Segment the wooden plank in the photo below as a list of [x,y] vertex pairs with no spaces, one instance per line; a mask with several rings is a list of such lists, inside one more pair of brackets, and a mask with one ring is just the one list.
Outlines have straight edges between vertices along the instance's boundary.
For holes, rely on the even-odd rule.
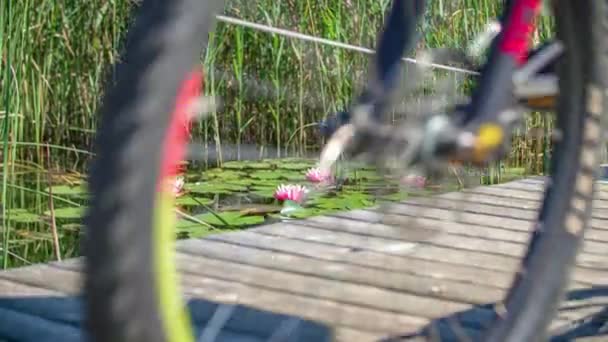
[[[185,298],[193,301],[190,306],[195,308],[200,306],[201,297],[207,299],[211,298],[217,300],[221,303],[232,302],[239,296],[232,291],[238,284],[212,279],[202,279],[190,276],[185,272],[182,277],[182,286]],[[77,260],[66,264],[56,268],[46,267],[42,270],[35,270],[38,266],[23,268],[11,273],[11,278],[22,279],[27,283],[50,288],[59,288],[66,292],[74,292],[73,286],[67,286],[48,284],[49,280],[55,283],[56,279],[55,273],[59,274],[59,278],[66,275],[70,277],[81,275],[77,271],[83,267]],[[248,341],[257,342],[266,341],[253,336],[240,336],[235,331],[246,329],[250,329],[255,326],[251,323],[248,327],[244,327],[242,321],[232,322],[221,334],[234,338],[239,337],[234,341]],[[201,328],[207,322],[200,320],[205,318],[194,312],[195,323]],[[312,310],[310,302],[305,299],[297,303],[304,309]],[[260,297],[268,302],[272,297],[268,290],[265,297]],[[267,327],[260,321],[256,321],[257,329]],[[259,303],[261,307],[268,307],[268,303],[264,301]],[[344,309],[349,312],[349,308]],[[359,313],[356,309],[354,313]],[[0,276],[4,276],[1,272]]]
[[467,189],[463,190],[464,193],[471,194],[483,194],[492,195],[498,197],[528,200],[531,201],[541,201],[543,193],[540,191],[534,191],[532,192],[519,189],[502,188],[497,190],[492,187],[477,187],[475,188]]
[[[391,278],[384,272],[368,272],[373,270],[359,268],[354,270],[339,264],[333,265],[310,259],[287,257],[282,265],[278,263],[280,259],[275,255],[269,257],[257,251],[243,255],[240,246],[232,253],[225,254],[227,249],[237,247],[224,244],[213,253],[213,242],[193,240],[180,243],[178,258],[180,270],[189,274],[204,275],[236,282],[251,282],[259,286],[281,291],[288,285],[289,291],[304,295],[317,296],[336,301],[353,300],[359,305],[386,308],[394,305],[401,306],[393,301],[384,305],[375,296],[397,299],[404,297],[403,302],[409,299],[408,306],[412,307],[417,315],[425,313],[432,317],[434,313],[427,310],[443,310],[442,306],[465,308],[469,306],[441,300],[412,296],[408,292],[394,292],[398,288],[403,291],[409,289],[405,286],[409,282],[411,290],[421,294],[425,293],[445,300],[451,292],[461,303],[476,303],[483,304],[503,295],[499,289],[480,286],[478,294],[464,293],[471,290],[464,283],[435,281],[406,274],[393,273]],[[444,287],[444,295],[438,295],[434,287]],[[256,265],[263,260],[267,260],[264,268]],[[416,304],[422,299],[420,306],[428,308],[418,310]],[[250,258],[256,258],[258,263],[252,263]],[[366,272],[361,274],[352,274],[352,271]],[[316,295],[315,289],[324,289]],[[293,270],[295,264],[299,265],[297,271]],[[384,277],[379,279],[372,278],[373,276]],[[433,307],[427,307],[429,300]],[[402,310],[396,307],[392,311]]]
[[[218,270],[218,274],[238,274],[238,277],[241,277],[245,274],[241,271],[237,271],[230,269],[226,269],[224,273],[223,271],[223,267],[222,266],[222,270]],[[224,294],[224,295],[225,296],[221,298],[226,298],[234,295],[229,293],[231,288],[225,287],[222,288],[217,291]],[[205,273],[208,273],[210,267],[207,267],[203,266],[201,267],[195,267],[196,270],[205,270]],[[254,272],[252,276],[256,278],[261,277],[264,275]],[[285,283],[278,280],[275,282],[284,284]],[[204,287],[207,288],[208,290],[208,287]],[[324,289],[323,292],[325,292]],[[188,263],[191,264],[193,263]],[[234,272],[239,272],[237,273]],[[250,287],[252,286],[247,286]]]
[[379,333],[363,332],[358,330],[346,328],[344,328],[334,331],[334,337],[336,342],[355,342],[353,341],[362,342],[378,342],[383,340],[390,336],[389,334],[383,333]]
[[[461,236],[444,232],[437,233],[426,239],[417,239],[416,233],[412,235],[404,234],[398,241],[391,237],[382,236],[375,231],[365,230],[363,227],[352,224],[346,220],[342,220],[331,225],[318,224],[309,222],[296,229],[305,235],[318,236],[317,229],[331,230],[337,232],[347,232],[352,235],[339,236],[345,242],[365,248],[381,252],[392,253],[394,251],[399,255],[403,254],[398,249],[390,247],[401,241],[416,243],[414,242],[420,242],[420,244],[415,244],[410,248],[404,250],[406,254],[415,253],[415,249],[422,243],[434,244],[434,245],[454,248],[464,250],[469,250],[516,257],[520,257],[526,246],[522,244],[499,240],[491,240],[467,236]],[[283,229],[290,229],[290,226],[280,228]],[[262,228],[257,231],[266,231],[266,229]],[[405,227],[404,231],[410,227]],[[355,241],[360,241],[360,245]],[[336,239],[335,242],[341,242]]]
[[80,292],[81,282],[81,278],[79,273],[51,266],[47,264],[41,264],[39,265],[34,265],[0,273],[0,279],[9,280],[31,286],[54,291],[66,294],[76,295]]
[[[180,271],[192,275],[220,279],[233,283],[243,284],[249,288],[258,288],[277,292],[284,292],[317,299],[329,300],[333,302],[365,308],[369,308],[412,316],[414,323],[422,318],[437,318],[456,311],[469,310],[471,305],[440,299],[413,295],[409,293],[371,286],[333,280],[313,276],[296,274],[291,272],[273,270],[247,265],[204,258],[200,256],[195,257],[185,254],[179,254],[180,266]],[[489,310],[479,309],[478,318],[490,319],[492,314]],[[490,293],[486,293],[488,301],[497,300]],[[479,300],[480,304],[484,302]]]
[[[540,208],[541,203],[527,200],[519,199],[498,197],[490,194],[470,193],[472,194],[467,194],[467,201],[483,204],[497,205],[502,206],[510,206],[511,207],[534,212],[535,214],[531,216],[531,220],[536,220],[537,213]],[[604,241],[608,241],[608,231],[604,230],[594,229],[592,235],[587,234],[586,237],[595,240]],[[463,201],[462,194],[460,193],[445,193],[436,197],[452,201]],[[593,217],[600,218],[594,213],[600,211],[595,207]],[[602,209],[603,212],[606,212],[606,209]]]
[[[559,319],[552,324],[559,325],[565,322],[578,319],[581,317],[589,314],[589,312],[595,312],[599,309],[595,308],[588,308],[587,310],[583,309],[575,311],[563,311],[558,314]],[[310,235],[303,232],[301,235],[306,237]],[[470,291],[477,291],[477,289],[472,286]],[[580,285],[571,285],[570,288],[573,289],[574,287]],[[498,299],[500,298],[495,298]]]
[[[402,252],[392,247],[399,244],[389,243],[389,239],[370,236],[370,229],[362,230],[359,234],[356,230],[362,228],[343,221],[337,221],[332,225],[324,225],[311,228],[309,224],[300,228],[293,228],[287,224],[278,229],[268,226],[255,230],[260,232],[277,231],[292,230],[297,229],[301,235],[306,235],[311,240],[340,243],[346,243],[350,246],[355,246],[385,253],[397,254],[414,253],[414,247],[404,248]],[[500,241],[493,241],[463,236],[458,236],[445,233],[435,235],[420,242],[417,246],[428,244],[449,248],[465,250],[473,252],[485,252],[493,255],[506,256],[520,258],[525,250],[526,245]],[[603,255],[580,253],[578,257],[578,264],[582,267],[604,269],[608,268],[608,257]],[[336,234],[320,233],[318,229],[329,230]],[[339,233],[349,231],[346,236]],[[411,242],[420,241],[414,237]],[[404,235],[404,239],[408,239],[408,235]],[[356,219],[363,219],[361,216]]]
[[265,288],[250,286],[244,284],[197,274],[181,273],[182,285],[189,298],[202,298],[225,304],[238,304],[250,306],[254,308],[292,316],[297,316],[303,319],[311,320],[331,325],[343,326],[365,331],[388,332],[398,329],[412,331],[427,323],[427,321],[409,315],[346,304],[340,304],[329,300],[314,298],[284,291],[276,291]]
[[[529,232],[533,226],[534,221],[526,220],[519,220],[518,217],[510,217],[504,220],[504,217],[490,214],[477,214],[480,216],[475,216],[471,213],[464,213],[458,210],[450,209],[445,209],[438,206],[434,208],[429,208],[405,202],[382,207],[379,211],[388,212],[406,216],[423,217],[446,221],[450,223],[454,222],[455,224],[462,223],[501,229]],[[599,229],[596,227],[591,227],[585,236],[589,240],[606,241],[608,234],[606,230]],[[454,207],[447,204],[447,208]]]
[[[388,238],[424,241],[443,232],[460,236],[466,236],[494,241],[503,241],[521,244],[527,244],[530,238],[530,226],[528,230],[513,230],[447,221],[436,218],[430,218],[397,214],[383,214],[368,210],[356,210],[351,212],[339,213],[328,216],[322,216],[306,219],[305,222],[312,222],[314,226],[325,225],[335,225],[364,228],[370,225],[374,226],[373,234]],[[586,240],[583,244],[583,250],[595,254],[606,254],[606,243],[592,240]]]
[[[447,222],[446,224],[456,223],[467,224],[471,226],[471,230],[481,227],[504,229],[526,232],[531,232],[534,223],[527,220],[512,218],[499,217],[494,215],[482,214],[476,214],[464,212],[457,212],[449,209],[421,207],[407,203],[399,203],[386,206],[378,210],[367,209],[363,210],[375,213],[373,222],[383,222],[389,219],[388,223],[394,224],[396,217],[393,216],[388,219],[383,219],[388,214],[402,215],[404,220],[422,217],[428,219],[433,219]],[[593,239],[585,243],[581,254],[590,260],[600,260],[600,265],[606,254],[603,250],[601,245],[595,244]],[[358,211],[340,213],[340,217],[351,217],[360,219],[364,216],[359,209]],[[594,237],[604,237],[600,234],[590,232],[597,228],[592,228],[589,233]],[[416,223],[410,223],[410,225],[415,227]]]
[[[197,258],[179,253],[178,267],[180,272],[184,296],[188,299],[197,300],[202,298],[224,304],[242,304],[263,310],[268,310],[281,314],[298,316],[304,319],[316,320],[328,324],[346,326],[356,330],[369,330],[366,325],[359,326],[361,317],[372,317],[376,315],[410,330],[414,330],[418,327],[427,323],[429,319],[401,314],[395,314],[381,310],[342,303],[322,298],[314,298],[309,294],[301,290],[297,294],[289,288],[288,292],[285,283],[279,280],[260,286],[244,283],[244,281],[254,281],[259,278],[254,274],[244,278],[242,273],[232,273],[233,279],[225,279],[231,273],[226,271],[222,264],[217,272],[212,275],[208,274],[209,268],[195,264]],[[82,266],[73,263],[69,267],[75,270]],[[382,332],[382,330],[374,328],[370,331]],[[308,290],[315,289],[309,286]],[[234,234],[221,234],[225,235],[236,235]],[[183,243],[188,241],[179,241]]]
[[[465,193],[476,194],[485,194],[508,199],[510,198],[515,199],[520,199],[534,201],[542,201],[543,191],[529,191],[516,188],[515,189],[511,188],[501,187],[500,189],[496,189],[492,187],[480,187],[469,189],[461,191]],[[608,201],[594,198],[593,203],[593,208],[600,208],[604,209],[608,208]]]
[[[513,230],[476,225],[468,223],[451,222],[446,220],[416,216],[411,216],[399,214],[381,213],[369,210],[356,210],[351,212],[339,213],[328,216],[321,216],[308,219],[301,223],[293,222],[297,224],[311,224],[316,227],[327,227],[335,224],[337,220],[349,220],[348,225],[344,230],[358,233],[365,232],[382,237],[410,241],[432,241],[434,237],[442,234],[455,235],[494,241],[498,243],[505,242],[527,245],[530,238],[529,230]],[[607,250],[608,243],[586,240],[583,245],[583,250],[595,254],[608,254]],[[366,229],[370,224],[374,225],[374,230]],[[375,223],[379,221],[385,224]]]
[[13,281],[1,278],[3,274],[8,272],[0,272],[0,300],[5,299],[17,298],[29,296],[50,296],[59,295],[62,293],[59,292],[37,287],[24,284],[17,281]]
[[[232,245],[220,242],[191,240],[189,243],[180,245],[180,251],[194,255],[220,260],[224,262],[235,262],[244,265],[250,265],[267,269],[289,272],[316,278],[322,278],[347,283],[372,286],[381,289],[402,291],[423,296],[434,297],[466,303],[473,303],[482,304],[502,296],[507,283],[501,288],[484,285],[476,287],[479,291],[471,294],[471,284],[447,279],[429,277],[424,275],[370,268],[304,257],[282,253],[273,252]],[[299,266],[294,270],[294,265]]]
[[[399,258],[405,255],[413,256],[417,258],[440,262],[452,263],[471,266],[479,268],[500,271],[506,271],[512,274],[519,269],[519,255],[505,255],[479,252],[474,250],[455,249],[450,246],[444,246],[425,243],[419,243],[415,248],[403,251],[388,250],[384,248],[375,248],[374,246],[381,245],[381,241],[371,237],[357,235],[341,231],[337,223],[331,230],[294,225],[272,225],[256,229],[255,233],[289,238],[295,240],[312,241],[322,244],[333,245],[345,248],[344,258],[351,260],[355,258],[367,258],[375,256],[381,260],[387,260],[393,257]],[[607,278],[605,272],[581,267],[574,267],[573,276],[576,281],[587,284],[604,284]],[[592,266],[589,261],[579,261],[578,264]],[[347,253],[354,250],[358,253]]]
[[[407,267],[398,267],[399,271],[388,268],[384,264],[382,268],[333,261],[331,256],[335,254],[334,248],[313,244],[304,250],[310,254],[295,253],[290,249],[292,241],[283,238],[277,245],[283,248],[266,250],[263,243],[251,247],[242,244],[238,245],[227,242],[204,239],[206,240],[187,240],[180,243],[178,250],[186,253],[273,269],[277,269],[346,282],[369,285],[382,288],[400,290],[425,296],[438,297],[468,303],[482,303],[503,296],[503,290],[510,288],[511,275],[455,265],[446,265],[442,263],[429,263],[422,260],[410,259],[399,264]],[[586,285],[573,282],[572,289],[587,287]],[[470,291],[475,288],[475,294],[457,294],[461,291]],[[470,296],[482,296],[475,300]],[[299,265],[295,271],[293,265]]]
[[[260,255],[256,261],[243,261],[257,256],[249,254],[232,261],[236,253],[225,253],[212,265],[207,261],[201,266],[198,261],[181,263],[189,266],[193,264],[196,270],[202,269],[217,273],[210,275],[216,277],[226,277],[225,274],[234,275],[232,280],[245,278],[260,283],[270,282],[271,286],[289,286],[290,291],[301,291],[305,294],[334,299],[340,303],[347,299],[353,304],[365,306],[376,306],[380,309],[396,311],[402,310],[399,303],[392,309],[393,299],[400,296],[389,293],[382,294],[382,291],[374,290],[371,296],[365,291],[356,291],[351,294],[348,290],[354,280],[360,283],[362,277],[346,276],[360,270],[343,267],[336,269],[332,267],[328,272],[322,272],[328,268],[317,264],[288,257],[283,260],[283,271],[294,273],[293,268],[297,264],[297,272],[302,273],[309,278],[323,277],[337,278],[330,274],[332,270],[339,272],[341,271],[344,276],[337,279],[337,283],[329,286],[321,285],[315,286],[306,281],[299,281],[294,279],[293,275],[286,276],[290,280],[278,279],[265,271],[253,268],[249,271],[234,269],[226,266],[234,262],[238,265],[245,263],[264,264],[263,268],[274,269],[279,268],[281,257],[274,255]],[[454,295],[453,288],[454,282],[449,283],[435,284],[436,287],[444,286],[438,294],[431,291],[424,292],[424,283],[420,284],[404,281],[396,276],[383,283],[378,287],[400,290],[409,293],[416,293],[422,296],[435,296],[451,300],[455,299],[442,291],[450,291]],[[491,303],[503,298],[505,292],[469,285],[468,288],[469,295],[459,294],[456,300],[470,303],[483,304]],[[564,310],[558,314],[560,319],[556,324],[568,320],[578,319],[589,311],[594,312],[598,309],[593,307],[588,310],[570,310],[574,305],[571,300],[564,302]],[[198,256],[208,254],[209,244],[205,241],[193,241],[183,246],[179,249]],[[584,287],[577,285],[571,287],[571,291],[576,292],[586,291]],[[587,305],[592,302],[596,305],[605,304],[601,300],[587,301]],[[377,286],[371,278],[364,278],[364,282]],[[237,253],[241,253],[242,247],[233,246]],[[425,309],[421,311],[417,310],[412,313],[416,315],[423,313]],[[288,284],[298,283],[296,290]],[[471,296],[479,296],[476,302],[472,301]],[[307,272],[303,271],[307,265],[311,269]],[[229,250],[229,246],[222,249]],[[218,254],[223,253],[219,249]]]
[[[288,242],[283,241],[285,240],[280,239],[272,242],[274,243],[269,243],[268,246],[287,246],[288,249],[294,247]],[[314,249],[311,253],[315,254],[320,252],[325,258],[329,254],[326,252],[322,252]],[[571,290],[576,290],[582,286],[578,284],[574,283],[570,287]],[[304,250],[308,251],[314,248],[314,245],[309,248],[302,246],[302,248],[297,250]],[[449,270],[445,277],[448,278],[454,274],[460,274],[456,273],[449,274]],[[369,260],[366,258],[358,258],[357,260],[363,259],[364,260]],[[410,263],[405,261],[405,263],[401,262],[401,265]],[[579,311],[577,314],[579,315],[584,314]],[[475,291],[474,286],[470,291]],[[258,241],[263,239],[253,239]],[[240,245],[237,250],[240,251]],[[569,316],[565,315],[564,319]],[[231,233],[227,235],[232,235]],[[241,239],[242,241],[242,236]],[[233,247],[236,248],[238,247]],[[479,277],[482,278],[484,277]]]
[[[460,200],[468,198],[476,198],[470,201],[479,201],[479,203],[492,204],[497,206],[516,207],[524,209],[535,210],[540,207],[544,194],[541,192],[535,193],[525,192],[523,193],[517,190],[503,189],[494,189],[490,187],[485,187],[483,188],[475,188],[462,191],[444,193],[433,196],[439,198],[449,198],[455,200]],[[605,213],[608,208],[608,201],[597,201],[593,200],[592,204],[595,211],[600,210]],[[510,194],[526,194],[522,196],[507,196]],[[508,195],[504,195],[506,191]]]
[[[485,204],[470,202],[465,203],[452,200],[437,198],[417,198],[412,200],[400,203],[391,203],[382,207],[382,209],[391,209],[390,212],[398,213],[403,206],[409,209],[408,213],[420,215],[427,211],[431,213],[435,213],[439,210],[446,210],[450,213],[448,217],[452,220],[468,221],[479,225],[483,225],[483,220],[489,220],[487,225],[495,226],[501,222],[514,226],[529,225],[536,221],[537,212],[523,209],[500,207]],[[608,220],[600,218],[593,218],[590,220],[592,229],[603,230],[608,230]],[[425,214],[428,216],[433,214]]]
[[[530,192],[542,192],[545,190],[546,184],[537,184],[526,182],[513,182],[511,183],[506,183],[493,185],[492,187],[497,189],[509,189],[520,190]],[[603,191],[597,191],[594,195],[594,200],[603,201],[608,200],[608,195],[605,190],[605,186],[596,183],[597,188]]]
[[[421,215],[417,216],[409,215],[401,210],[385,210],[390,213],[384,213],[368,210],[357,210],[355,211],[335,214],[328,218],[310,219],[305,222],[313,222],[334,220],[333,225],[341,223],[344,230],[356,232],[361,225],[373,223],[380,234],[393,232],[393,235],[382,235],[380,236],[411,241],[426,241],[433,243],[441,239],[442,235],[477,239],[492,242],[492,245],[511,244],[520,245],[522,249],[528,245],[532,223],[527,226],[520,226],[521,230],[511,230],[468,223],[453,222],[449,221],[449,217],[444,220],[440,217],[432,218]],[[590,260],[599,259],[608,259],[605,242],[586,239],[583,243],[581,253],[589,256]],[[382,230],[378,225],[390,226]],[[351,222],[334,222],[347,219]],[[591,236],[593,230],[589,230]]]
[[[443,198],[438,196],[434,197],[418,197],[402,202],[405,204],[416,205],[422,207],[448,209],[459,212],[464,212],[476,214],[484,214],[504,218],[516,218],[532,221],[536,221],[538,214],[537,210],[540,206],[534,209],[502,206],[495,203],[491,204],[476,201],[477,197],[475,195],[462,197],[458,199],[453,199]],[[593,228],[606,230],[608,227],[608,209],[601,209],[595,208],[590,221]]]
[[[518,190],[526,192],[534,192],[543,193],[551,180],[549,179],[542,181],[533,181],[524,179],[524,180],[514,182],[510,182],[488,186],[488,187],[493,188],[497,191],[501,191],[504,189]],[[608,198],[608,184],[601,182],[595,182],[595,189],[594,200],[606,206]]]
[[[313,320],[336,327],[337,333],[342,328],[353,329],[376,333],[408,333],[415,332],[430,322],[414,324],[413,317],[385,310],[375,310],[371,308],[361,307],[343,303],[338,303],[276,291],[271,291],[267,293],[265,288],[242,284],[206,276],[197,275],[196,280],[201,288],[201,293],[194,292],[195,296],[221,301],[230,301],[243,304],[262,309],[301,317],[305,319]],[[460,324],[464,323],[474,325],[474,327],[461,326],[462,330],[469,331],[479,327],[484,322],[480,319],[477,308],[459,313],[454,317]],[[216,292],[212,289],[221,284],[221,289]],[[185,274],[188,279],[192,278],[193,274]],[[195,288],[188,284],[190,290]],[[332,303],[328,307],[324,303]]]
[[389,278],[392,273],[408,273],[433,278],[459,281],[501,288],[505,288],[511,280],[511,275],[498,271],[475,268],[468,265],[461,265],[450,263],[438,263],[431,260],[418,259],[405,256],[404,258],[377,254],[367,254],[363,257],[359,257],[364,251],[356,252],[353,259],[348,257],[353,249],[330,245],[324,245],[309,241],[295,240],[274,236],[259,235],[252,232],[243,232],[238,235],[232,234],[218,235],[205,239],[206,248],[212,250],[212,243],[219,243],[223,253],[232,253],[228,248],[234,249],[234,253],[247,255],[247,249],[251,249],[253,254],[265,252],[271,254],[273,259],[285,254],[287,262],[293,258],[303,258],[323,261],[330,272],[335,268],[354,267],[369,269],[382,274],[386,273]]
[[[217,293],[219,293],[220,298],[224,298],[225,299],[227,298],[226,293],[230,294],[230,291],[231,287],[229,286],[225,286],[218,289],[217,288]],[[211,287],[205,285],[204,288],[203,286],[204,291],[209,291],[209,290]],[[189,292],[193,295],[197,294],[195,293],[191,290],[187,292]],[[208,282],[209,281],[205,282],[203,280],[203,283],[207,284]],[[200,282],[196,281],[199,285],[200,287]],[[220,295],[223,293],[225,295]],[[191,286],[188,287],[191,288]]]

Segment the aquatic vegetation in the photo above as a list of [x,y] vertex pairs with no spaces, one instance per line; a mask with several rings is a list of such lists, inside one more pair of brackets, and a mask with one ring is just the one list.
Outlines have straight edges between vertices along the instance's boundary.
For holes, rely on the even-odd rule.
[[263,171],[258,171],[251,173],[250,177],[254,178],[266,180],[275,179],[284,179],[283,175],[281,171],[271,170],[261,170]]
[[272,165],[271,164],[266,162],[244,161],[231,161],[223,164],[223,168],[230,169],[240,170],[249,169],[270,169]]
[[[81,219],[84,213],[85,213],[86,207],[64,207],[62,208],[58,208],[54,209],[52,213],[56,219],[73,220],[77,220]],[[52,211],[48,210],[44,212],[44,215],[50,217]]]
[[45,190],[47,193],[52,191],[53,194],[56,195],[68,197],[80,197],[88,195],[86,185],[79,183],[77,184],[68,184],[54,185],[51,187],[47,187]]
[[8,216],[12,222],[19,223],[32,223],[40,221],[40,216],[36,214],[31,212],[24,208],[13,208],[8,211]]
[[[195,219],[209,224],[215,227],[238,227],[247,226],[262,223],[266,220],[263,216],[255,215],[248,215],[247,213],[243,213],[239,211],[226,211],[219,213],[206,213],[194,216]],[[192,230],[197,227],[201,227],[200,223],[194,222],[192,220],[182,219],[178,223],[178,230],[188,229]]]
[[205,181],[187,184],[183,187],[188,191],[194,193],[210,195],[211,194],[230,194],[236,192],[245,191],[247,190],[247,186],[236,184],[227,183],[220,180],[216,181]]
[[196,196],[182,196],[178,198],[177,198],[175,202],[177,206],[191,207],[195,207],[205,205],[210,205],[216,202],[212,199],[204,197]]
[[[207,179],[209,180],[213,179],[232,180],[237,180],[247,176],[249,174],[244,171],[235,170],[223,168],[216,168],[212,169],[206,170],[202,172],[203,179]],[[201,178],[200,174],[192,174],[191,176],[194,178]]]

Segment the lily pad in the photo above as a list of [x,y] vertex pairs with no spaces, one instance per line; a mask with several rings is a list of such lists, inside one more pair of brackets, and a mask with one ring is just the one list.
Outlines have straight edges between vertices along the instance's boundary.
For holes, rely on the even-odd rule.
[[314,167],[315,163],[306,163],[301,162],[297,163],[284,163],[278,164],[279,169],[294,170],[300,171],[302,170],[306,170],[310,168]]
[[230,161],[223,164],[223,168],[228,169],[234,169],[238,170],[249,169],[269,169],[273,166],[269,163],[265,162],[242,161]]
[[217,232],[218,231],[202,224],[185,219],[180,219],[176,224],[176,229],[179,235],[185,235],[184,238],[202,238],[209,235]]
[[262,171],[257,171],[249,175],[253,178],[266,180],[271,179],[279,179],[284,178],[282,172],[280,171],[275,171],[266,170]]
[[263,188],[275,188],[281,184],[286,182],[284,180],[276,179],[253,179],[253,185],[252,183],[253,188],[258,188],[262,187]]
[[[290,157],[286,158],[280,159],[281,162],[286,163],[314,163],[318,160],[317,159],[311,158],[303,158],[293,157]],[[272,160],[270,159],[266,159],[265,161]],[[276,160],[278,159],[273,159]]]
[[206,179],[213,179],[217,178],[227,180],[239,179],[246,176],[247,173],[240,171],[233,170],[227,169],[216,168],[208,170],[203,172],[203,177]]
[[[58,208],[54,210],[54,214],[55,218],[60,219],[64,219],[68,220],[73,219],[80,219],[84,214],[87,208],[83,207],[65,207],[63,208]],[[50,217],[52,213],[48,210],[44,212],[45,215]]]
[[382,200],[393,201],[401,201],[407,199],[409,195],[408,194],[408,193],[401,191],[391,194],[385,195],[384,195],[380,197]]
[[243,178],[239,179],[234,179],[226,180],[227,185],[228,184],[232,184],[244,186],[249,186],[253,185],[256,181],[255,179],[247,178]]
[[175,204],[181,206],[196,206],[205,205],[210,205],[215,202],[213,201],[215,200],[209,198],[203,197],[198,197],[184,196],[176,199]]
[[220,209],[223,211],[237,211],[243,215],[265,215],[271,213],[280,212],[283,206],[275,204],[238,204],[240,205],[224,206]]
[[363,194],[358,195],[342,196],[327,198],[319,198],[314,200],[314,204],[320,208],[327,209],[332,209],[349,210],[363,208],[368,207],[374,205],[374,202],[370,196]]
[[[235,211],[225,211],[227,212],[216,213],[229,225],[235,227],[247,226],[262,223],[265,221],[264,217],[255,215],[245,215],[239,212]],[[210,213],[200,215],[196,216],[196,218],[214,226],[225,226],[225,223],[218,219],[214,214]]]
[[257,171],[251,174],[252,178],[263,180],[277,180],[281,179],[286,180],[293,180],[304,181],[305,177],[304,173],[294,171],[284,170],[276,169],[278,170],[271,170]]
[[205,182],[186,184],[183,188],[187,190],[194,193],[209,194],[229,194],[235,192],[246,191],[247,187],[242,185],[225,183],[225,182],[214,181],[212,182]]
[[276,188],[277,187],[254,187],[251,193],[264,198],[272,198],[274,195]]
[[304,172],[290,171],[285,171],[287,172],[283,172],[283,178],[293,181],[305,181],[306,177]]

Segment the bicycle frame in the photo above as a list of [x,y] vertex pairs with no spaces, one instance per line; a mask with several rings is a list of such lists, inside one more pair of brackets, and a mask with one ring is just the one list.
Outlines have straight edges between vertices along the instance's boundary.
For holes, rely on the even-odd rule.
[[535,21],[540,11],[542,0],[507,0],[504,16],[501,21],[503,29],[496,39],[491,47],[489,58],[482,71],[479,83],[474,92],[471,104],[467,111],[464,124],[475,127],[484,122],[500,122],[498,116],[512,104],[513,84],[513,74],[527,60],[531,35],[535,29]]
[[[507,0],[501,21],[502,30],[494,40],[490,49],[489,57],[481,71],[480,81],[474,92],[465,122],[494,120],[497,114],[508,107],[511,102],[510,95],[513,89],[512,77],[514,73],[527,59],[529,48],[530,37],[535,28],[535,21],[540,11],[542,0]],[[424,1],[416,0],[394,0],[386,27],[379,41],[377,63],[378,73],[385,89],[395,88],[391,75],[400,65],[401,52],[411,49],[415,42],[415,24],[424,13]],[[406,1],[414,4],[414,9],[409,13],[404,13]]]
[[[475,136],[481,125],[491,126],[499,137],[493,139],[496,144],[502,142],[503,132],[510,132],[512,121],[500,117],[514,104],[514,74],[527,61],[530,51],[529,46],[531,35],[535,28],[535,21],[541,9],[542,0],[506,0],[501,20],[501,31],[491,44],[488,59],[481,69],[478,84],[473,93],[470,103],[460,108],[463,112],[458,111],[456,119],[452,118],[451,129],[447,132],[440,132],[440,136],[451,136],[446,142],[441,141],[433,148],[447,154],[454,153],[453,149],[459,149],[454,144],[454,136],[467,131]],[[399,78],[403,53],[412,50],[416,42],[416,25],[425,12],[425,0],[394,0],[384,29],[379,37],[376,57],[367,86],[354,105],[355,109],[363,108],[373,122],[380,124],[384,121],[389,100],[398,89],[397,81]],[[353,142],[352,152],[356,154],[367,146],[368,139],[373,137],[374,133],[363,130],[359,141]],[[351,115],[342,113],[335,128],[344,124],[351,120]],[[432,140],[439,137],[431,137]]]

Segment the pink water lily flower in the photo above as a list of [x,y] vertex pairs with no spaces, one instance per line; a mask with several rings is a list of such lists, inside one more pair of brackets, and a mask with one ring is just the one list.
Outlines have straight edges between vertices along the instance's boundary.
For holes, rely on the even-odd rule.
[[174,196],[178,197],[182,195],[183,193],[184,182],[184,178],[181,176],[179,176],[174,179],[171,185],[172,187],[172,191],[174,195]]
[[310,181],[314,183],[325,182],[329,182],[332,180],[332,176],[330,171],[325,170],[325,171],[317,167],[313,168],[310,168],[306,173],[306,178]]
[[416,188],[421,188],[425,187],[426,183],[426,177],[421,176],[412,174],[402,178],[402,183],[408,186]]
[[290,184],[286,185],[282,184],[279,185],[274,194],[275,198],[280,201],[290,200],[298,203],[302,203],[309,191],[306,187],[299,185]]

